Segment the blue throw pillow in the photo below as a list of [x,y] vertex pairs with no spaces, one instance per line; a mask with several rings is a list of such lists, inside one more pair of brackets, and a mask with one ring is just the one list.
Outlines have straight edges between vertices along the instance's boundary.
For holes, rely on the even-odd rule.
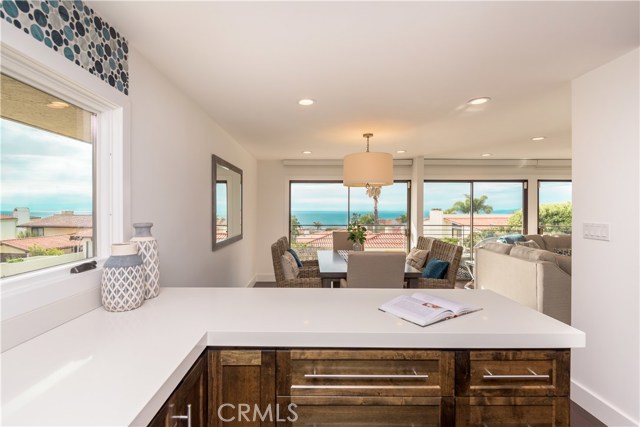
[[296,262],[296,263],[299,268],[303,266],[296,252],[292,249],[288,249],[288,250],[294,258]]
[[449,266],[449,262],[443,261],[436,258],[432,258],[427,264],[422,273],[422,277],[424,278],[443,279],[447,272]]
[[506,235],[502,236],[497,239],[498,242],[510,244],[515,245],[517,241],[518,242],[522,242],[526,241],[526,239],[524,235],[520,234],[512,234],[510,235]]

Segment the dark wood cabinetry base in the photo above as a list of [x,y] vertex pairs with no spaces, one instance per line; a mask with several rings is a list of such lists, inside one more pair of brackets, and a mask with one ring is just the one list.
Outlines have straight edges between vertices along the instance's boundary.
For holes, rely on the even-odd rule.
[[[272,427],[280,426],[319,427],[411,426],[415,427],[440,426],[502,426],[569,427],[569,390],[570,350],[404,350],[376,349],[230,349],[210,348],[199,359],[152,422],[152,427],[241,426]],[[188,412],[191,424],[186,424]]]

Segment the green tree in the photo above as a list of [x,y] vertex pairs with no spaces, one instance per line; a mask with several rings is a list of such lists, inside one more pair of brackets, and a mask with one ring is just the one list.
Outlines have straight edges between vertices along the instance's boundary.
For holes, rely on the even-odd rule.
[[31,256],[56,256],[63,255],[64,251],[60,249],[54,248],[44,249],[37,245],[33,245],[28,248],[30,257]]
[[318,221],[314,221],[316,222],[313,222],[313,224],[316,228],[318,230],[322,227],[322,223]]
[[[443,212],[447,214],[460,213],[466,214],[471,212],[470,194],[464,194],[465,200],[463,201],[456,201],[451,207]],[[488,196],[483,195],[478,198],[474,198],[473,203],[473,213],[483,213],[488,214],[493,212],[493,207],[487,204]]]
[[397,221],[402,224],[408,223],[407,222],[407,216],[406,214],[402,214],[396,218],[396,222]]
[[[561,203],[547,204],[540,205],[539,212],[539,222],[545,233],[549,234],[566,232],[570,231],[572,222],[572,206],[571,202],[565,202]],[[517,226],[522,224],[522,210],[518,210],[511,215],[508,220],[508,224],[512,226]]]
[[[377,221],[375,217],[375,213],[370,212],[363,215],[360,215],[358,218],[359,223],[362,224],[372,225],[376,223]],[[353,214],[354,216],[358,214]]]
[[366,188],[366,192],[368,196],[368,197],[373,198],[374,202],[374,209],[373,214],[374,220],[374,224],[377,224],[379,216],[378,215],[378,200],[381,193],[381,187],[373,186],[367,186]]
[[300,232],[300,227],[301,229],[300,223],[296,216],[297,215],[291,215],[290,219],[291,233],[291,243],[295,243],[298,236],[299,236]]

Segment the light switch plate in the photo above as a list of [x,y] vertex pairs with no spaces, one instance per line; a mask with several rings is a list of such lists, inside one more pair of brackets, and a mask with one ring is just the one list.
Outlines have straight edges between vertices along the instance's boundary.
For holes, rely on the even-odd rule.
[[583,237],[587,239],[593,239],[597,240],[610,241],[610,235],[609,224],[599,223],[583,223]]

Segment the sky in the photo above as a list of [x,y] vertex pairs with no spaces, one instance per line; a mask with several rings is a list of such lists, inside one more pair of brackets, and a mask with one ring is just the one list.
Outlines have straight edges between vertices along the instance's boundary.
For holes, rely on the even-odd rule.
[[[291,183],[291,211],[347,211],[349,188],[339,183]],[[378,209],[388,211],[407,211],[407,183],[395,183],[394,185],[382,187],[379,199]],[[351,188],[351,211],[373,211],[373,199],[367,196],[365,188]]]
[[63,210],[72,210],[78,213],[92,213],[93,176],[92,169],[93,165],[92,144],[48,132],[5,119],[0,119],[0,170],[2,185],[0,189],[0,207],[3,212],[12,211],[17,207],[29,207],[32,212],[45,212],[58,213]]

